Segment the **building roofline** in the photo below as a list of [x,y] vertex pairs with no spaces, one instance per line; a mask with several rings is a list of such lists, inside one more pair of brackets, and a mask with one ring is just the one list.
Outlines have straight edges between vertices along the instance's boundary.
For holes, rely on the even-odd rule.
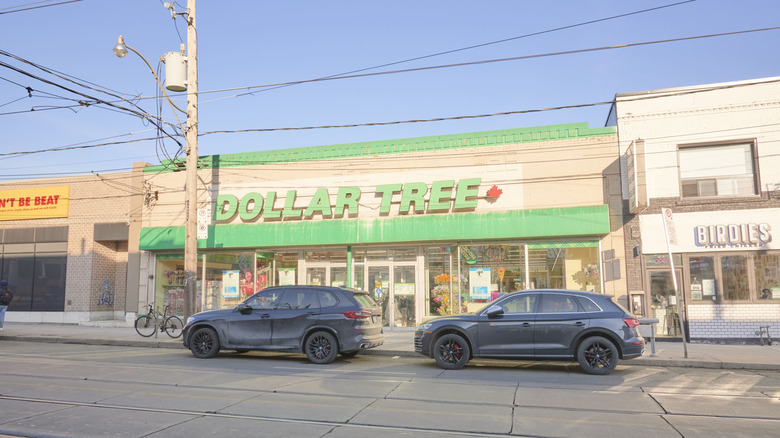
[[669,88],[657,89],[622,93],[618,93],[614,96],[616,101],[621,98],[632,97],[656,94],[670,94],[693,91],[707,91],[744,86],[761,84],[765,83],[780,82],[780,76],[774,76],[776,77],[760,78],[736,81],[697,85]]
[[[616,135],[616,127],[606,127],[590,128],[587,122],[575,123],[522,128],[410,138],[383,140],[377,141],[294,148],[226,154],[199,157],[198,168],[219,168],[255,165],[347,158],[469,148],[478,147],[596,137]],[[159,165],[146,167],[145,172],[159,172],[183,170],[186,158],[174,160],[165,160]]]

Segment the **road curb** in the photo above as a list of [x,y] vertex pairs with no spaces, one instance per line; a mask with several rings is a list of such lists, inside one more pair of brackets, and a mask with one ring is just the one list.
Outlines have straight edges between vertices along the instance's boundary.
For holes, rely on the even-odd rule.
[[[7,341],[47,343],[98,345],[149,348],[184,349],[181,339],[160,340],[146,339],[131,340],[127,339],[106,339],[76,338],[57,336],[27,336],[5,335],[0,334],[0,341]],[[712,369],[728,369],[766,371],[780,371],[780,363],[775,364],[769,363],[744,363],[709,360],[676,358],[672,359],[642,357],[630,360],[621,360],[619,365],[691,368]],[[411,350],[385,349],[379,347],[361,351],[361,355],[371,356],[420,358],[425,357]]]

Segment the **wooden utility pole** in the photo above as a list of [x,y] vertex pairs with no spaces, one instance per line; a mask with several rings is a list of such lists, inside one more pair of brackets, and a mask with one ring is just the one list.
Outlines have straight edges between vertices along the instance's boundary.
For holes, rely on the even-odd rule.
[[185,296],[186,307],[185,312],[187,317],[197,312],[196,294],[197,280],[197,174],[198,152],[198,86],[196,9],[195,0],[187,0],[187,117],[185,137],[186,141],[186,163],[185,204],[186,211],[184,260]]

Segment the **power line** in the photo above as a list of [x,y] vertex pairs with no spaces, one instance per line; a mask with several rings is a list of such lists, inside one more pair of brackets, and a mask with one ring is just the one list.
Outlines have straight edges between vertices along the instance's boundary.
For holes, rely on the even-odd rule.
[[[79,2],[83,0],[68,0],[46,5],[34,6],[12,10],[8,10],[2,11],[0,9],[0,15],[26,11],[30,10],[43,8],[71,3]],[[45,3],[46,1],[41,1],[39,2],[31,3],[15,6],[12,7],[18,7],[36,4],[39,3]],[[9,7],[4,9],[10,9]],[[48,1],[52,0],[47,0]]]
[[607,46],[547,53],[514,57],[484,60],[414,68],[362,74],[304,80],[235,88],[220,90],[199,92],[202,94],[219,91],[229,91],[243,89],[262,88],[320,82],[341,79],[349,79],[405,73],[466,66],[479,65],[502,62],[523,60],[601,51],[643,46],[710,38],[776,30],[780,29],[779,27],[773,27],[694,36],[660,40],[633,43],[619,44]]
[[[199,137],[214,134],[257,132],[265,132],[299,130],[322,129],[389,125],[409,123],[421,123],[439,121],[456,120],[542,112],[597,106],[601,105],[614,104],[615,100],[578,104],[536,109],[532,109],[502,112],[489,114],[469,115],[412,120],[384,122],[372,122],[360,124],[331,125],[327,126],[292,127],[274,128],[260,128],[240,130],[207,131],[199,133]],[[688,95],[720,90],[754,86],[780,82],[780,79],[762,82],[720,85],[689,90],[685,90],[658,95],[647,95],[623,100],[624,102],[656,99],[674,96]],[[4,157],[49,152],[110,146],[135,142],[156,140],[156,138],[145,138],[119,141],[89,145],[64,146],[33,151],[13,152],[0,153],[0,157]]]
[[[607,17],[578,23],[512,37],[493,41],[440,52],[432,54],[415,57],[402,60],[359,69],[333,75],[326,76],[319,79],[335,78],[342,76],[361,72],[430,58],[493,45],[516,40],[579,27],[625,17],[649,12],[693,2],[697,0],[686,0],[679,2],[660,6]],[[285,84],[258,91],[261,92],[291,86],[297,84]],[[245,93],[242,95],[253,94],[255,93]],[[232,97],[239,97],[239,94]]]

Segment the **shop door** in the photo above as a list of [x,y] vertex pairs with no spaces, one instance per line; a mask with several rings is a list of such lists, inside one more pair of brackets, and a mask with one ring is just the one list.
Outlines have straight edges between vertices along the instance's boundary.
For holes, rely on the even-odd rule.
[[385,265],[369,266],[367,270],[367,284],[371,287],[370,291],[374,300],[382,306],[383,325],[387,327],[416,327],[416,318],[415,269],[415,265],[399,265],[395,266]]
[[[649,317],[658,319],[659,321],[656,325],[656,336],[673,337],[681,337],[680,323],[677,310],[677,305],[674,286],[671,273],[668,269],[663,271],[649,271],[650,297],[650,313]],[[682,297],[684,292],[680,286],[682,283],[682,271],[679,269],[675,269],[675,273],[678,285],[678,293]]]
[[389,326],[388,304],[390,297],[390,270],[389,266],[370,266],[367,270],[367,277],[366,284],[368,287],[372,297],[382,308],[382,318],[383,326]]
[[415,266],[395,266],[393,270],[394,271],[393,282],[391,286],[391,293],[394,305],[394,322],[396,327],[416,327],[415,272]]

